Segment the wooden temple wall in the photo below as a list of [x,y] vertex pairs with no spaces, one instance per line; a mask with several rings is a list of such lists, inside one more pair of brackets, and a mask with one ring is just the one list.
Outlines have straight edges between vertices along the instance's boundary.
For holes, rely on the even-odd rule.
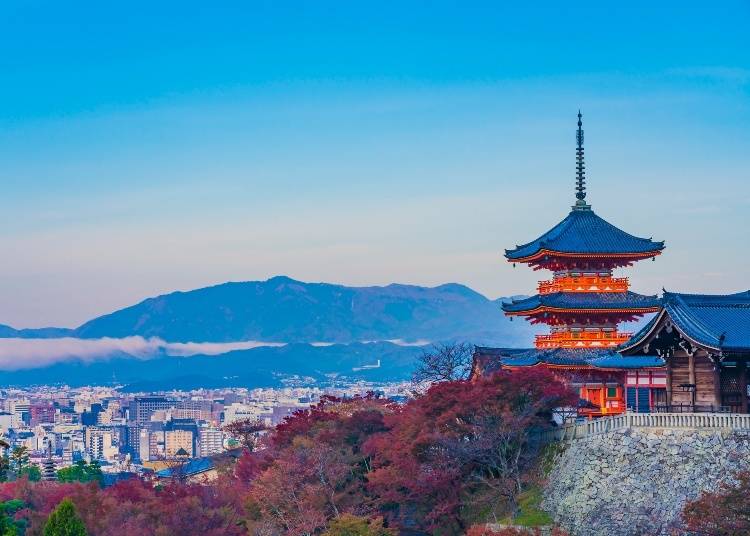
[[[721,406],[720,385],[719,378],[713,363],[706,353],[700,351],[695,353],[691,358],[686,352],[676,351],[672,357],[667,359],[668,379],[668,391],[671,391],[670,404],[676,405],[683,404],[687,405],[694,404],[701,406]],[[695,393],[679,386],[689,384],[695,385]]]

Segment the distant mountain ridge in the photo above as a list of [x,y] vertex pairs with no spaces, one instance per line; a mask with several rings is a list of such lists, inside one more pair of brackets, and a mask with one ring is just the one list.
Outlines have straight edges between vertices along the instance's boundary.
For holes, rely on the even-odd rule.
[[[47,353],[61,349],[57,357],[0,370],[0,383],[7,385],[65,384],[72,385],[127,384],[130,391],[229,386],[273,386],[298,376],[324,383],[339,378],[387,381],[408,379],[422,349],[402,344],[458,340],[487,345],[528,346],[536,329],[525,322],[512,322],[501,313],[499,301],[489,299],[463,285],[453,283],[432,287],[396,284],[384,286],[354,287],[325,283],[305,283],[281,276],[262,281],[227,283],[185,292],[175,292],[147,299],[139,303],[92,320],[75,329],[51,328],[17,330],[0,324],[0,338],[49,339],[69,337],[79,340],[44,344]],[[116,349],[92,357],[75,345],[106,337],[118,340],[136,336],[161,339],[170,343],[231,343],[250,341],[285,344],[230,351],[216,355],[170,356],[164,346],[155,346],[150,355],[133,353],[133,345],[112,346]],[[38,359],[19,355],[17,360]]]
[[354,287],[325,283],[305,283],[282,275],[264,281],[232,282],[185,292],[175,292],[147,299],[137,304],[94,319],[71,331],[70,336],[86,338],[141,336],[158,337],[171,342],[227,342],[252,340],[271,342],[302,343],[326,342],[346,344],[367,341],[403,340],[408,341],[457,339],[501,343],[509,345],[528,344],[533,329],[522,322],[512,323],[501,314],[499,304],[463,285],[453,283],[432,287],[396,284],[385,286]]
[[[338,377],[361,380],[388,381],[409,379],[419,349],[384,343],[356,344],[317,347],[306,344],[292,344],[281,347],[266,347],[228,352],[217,356],[197,355],[189,357],[155,357],[151,359],[136,359],[128,355],[115,355],[108,359],[91,362],[75,360],[51,364],[41,368],[4,371],[0,369],[0,385],[40,385],[65,384],[71,386],[126,384],[129,391],[139,391],[241,386],[246,387],[279,386],[282,380],[291,376],[305,376],[319,382]],[[362,365],[374,365],[379,359],[380,367],[362,369]]]
[[16,329],[7,325],[0,324],[0,338],[36,338],[43,339],[76,336],[76,332],[74,329],[50,327],[44,328]]

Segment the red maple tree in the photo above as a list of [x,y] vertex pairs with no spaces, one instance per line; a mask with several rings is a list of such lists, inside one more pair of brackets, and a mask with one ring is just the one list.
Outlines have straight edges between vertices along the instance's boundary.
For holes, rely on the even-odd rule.
[[423,395],[386,418],[384,423],[391,429],[368,440],[366,448],[373,458],[374,470],[369,476],[369,488],[377,497],[380,505],[392,520],[404,526],[430,530],[442,527],[458,532],[466,530],[466,514],[474,500],[484,500],[488,506],[503,505],[513,511],[516,507],[515,501],[534,462],[538,445],[533,432],[550,425],[550,414],[554,408],[575,404],[576,395],[550,373],[539,368],[511,372],[503,371],[475,382],[460,381],[435,384]]

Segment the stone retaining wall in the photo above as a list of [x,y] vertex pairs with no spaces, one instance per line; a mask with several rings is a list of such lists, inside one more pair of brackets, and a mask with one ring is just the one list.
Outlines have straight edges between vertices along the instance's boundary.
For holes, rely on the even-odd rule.
[[567,442],[567,448],[560,454],[550,475],[543,506],[557,522],[574,536],[667,534],[679,525],[680,513],[686,501],[698,497],[703,490],[714,490],[737,470],[750,468],[750,431],[644,429],[631,428]]

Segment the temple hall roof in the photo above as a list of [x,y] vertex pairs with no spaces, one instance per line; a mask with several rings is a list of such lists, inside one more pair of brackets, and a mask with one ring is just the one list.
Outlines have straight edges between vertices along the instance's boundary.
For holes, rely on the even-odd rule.
[[475,352],[475,362],[481,363],[482,373],[492,372],[499,369],[501,365],[511,367],[522,367],[543,364],[555,366],[580,367],[589,367],[599,369],[614,369],[621,370],[630,369],[651,368],[664,366],[664,360],[658,356],[648,355],[624,356],[610,349],[595,349],[591,348],[575,349],[558,348],[550,349],[523,349],[476,347]]
[[600,310],[607,311],[611,310],[656,309],[660,304],[657,296],[647,296],[628,291],[626,292],[561,292],[538,295],[523,299],[514,299],[510,302],[502,302],[502,308],[507,313],[522,313],[540,310],[561,310],[565,309],[580,310]]
[[573,209],[564,220],[535,240],[510,250],[505,251],[506,258],[512,261],[520,261],[534,256],[544,251],[572,254],[600,255],[625,255],[632,254],[641,255],[651,253],[656,254],[664,248],[664,242],[643,238],[636,237],[621,230],[600,217],[592,209],[579,210]]
[[645,341],[668,317],[672,323],[683,335],[694,343],[713,350],[729,352],[750,352],[750,291],[727,295],[708,295],[665,292],[662,301],[662,311],[626,343],[622,347],[629,350]]

